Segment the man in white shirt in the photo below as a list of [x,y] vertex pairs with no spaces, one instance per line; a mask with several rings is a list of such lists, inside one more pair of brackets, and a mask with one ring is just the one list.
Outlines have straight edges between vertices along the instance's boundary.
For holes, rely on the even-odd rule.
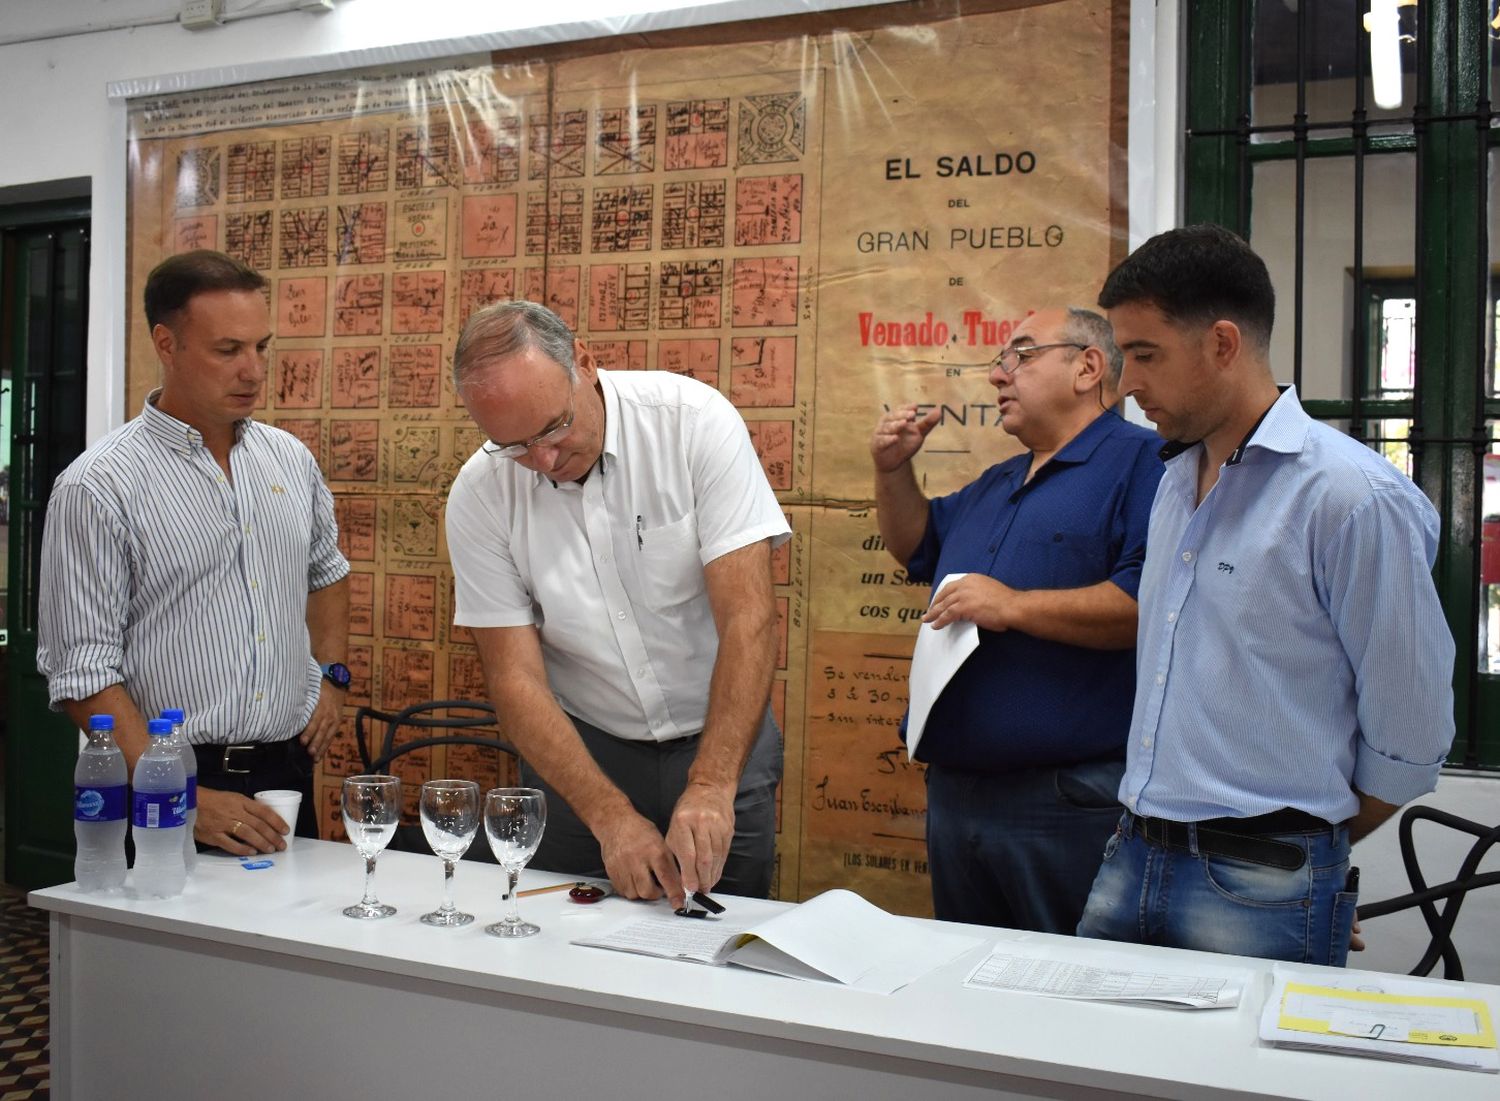
[[523,759],[522,777],[549,794],[548,825],[533,866],[582,875],[606,875],[626,898],[668,897],[675,907],[696,889],[766,896],[774,863],[774,798],[781,771],[781,739],[767,708],[775,657],[775,605],[769,552],[791,535],[737,412],[715,389],[667,372],[605,372],[555,313],[531,302],[501,302],[473,314],[455,349],[454,388],[488,441],[468,460],[449,493],[446,524],[455,577],[455,622],[473,630],[492,703]]

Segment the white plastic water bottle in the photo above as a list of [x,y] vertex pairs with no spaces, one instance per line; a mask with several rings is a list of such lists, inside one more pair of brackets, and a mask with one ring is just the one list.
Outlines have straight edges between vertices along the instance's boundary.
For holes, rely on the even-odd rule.
[[169,898],[180,894],[185,886],[186,870],[183,855],[183,832],[186,822],[186,776],[180,752],[171,744],[172,724],[163,718],[148,721],[151,746],[138,758],[133,776],[132,821],[136,852],[133,884],[137,897]]
[[172,741],[181,754],[186,776],[186,827],[184,839],[184,860],[187,873],[191,875],[195,870],[197,854],[194,838],[197,813],[197,778],[198,770],[195,752],[187,740],[185,730],[185,712],[179,708],[163,709],[161,717],[172,723]]
[[118,889],[123,885],[126,874],[124,842],[127,825],[128,789],[124,758],[113,737],[114,721],[111,715],[91,715],[89,722],[88,743],[80,752],[74,775],[75,787],[74,822],[76,844],[75,877],[81,890],[92,892]]

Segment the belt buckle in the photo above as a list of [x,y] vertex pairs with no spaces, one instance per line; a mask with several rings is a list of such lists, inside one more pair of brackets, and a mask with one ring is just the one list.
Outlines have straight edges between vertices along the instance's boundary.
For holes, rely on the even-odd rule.
[[221,762],[223,773],[227,774],[250,775],[251,769],[241,769],[232,767],[230,763],[232,753],[237,750],[254,750],[256,746],[249,744],[223,746]]

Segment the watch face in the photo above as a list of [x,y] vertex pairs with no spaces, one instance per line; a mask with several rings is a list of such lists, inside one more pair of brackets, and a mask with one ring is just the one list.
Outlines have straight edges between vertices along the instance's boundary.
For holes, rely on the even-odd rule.
[[348,689],[351,679],[351,674],[348,668],[341,663],[332,663],[324,667],[324,677],[340,689]]

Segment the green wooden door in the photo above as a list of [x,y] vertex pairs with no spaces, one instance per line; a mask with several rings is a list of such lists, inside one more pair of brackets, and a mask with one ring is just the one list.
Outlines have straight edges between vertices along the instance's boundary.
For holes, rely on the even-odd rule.
[[76,203],[0,211],[0,364],[9,387],[8,547],[5,678],[5,880],[28,889],[72,880],[71,775],[78,748],[77,733],[65,716],[49,711],[46,681],[36,670],[37,593],[45,509],[54,479],[84,446],[89,253],[88,207]]

